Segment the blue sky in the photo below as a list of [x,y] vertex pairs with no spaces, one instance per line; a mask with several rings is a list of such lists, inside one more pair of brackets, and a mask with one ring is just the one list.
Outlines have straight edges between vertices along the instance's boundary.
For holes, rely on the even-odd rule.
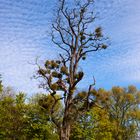
[[[24,91],[30,94],[39,91],[36,81],[30,79],[35,71],[35,66],[29,64],[34,62],[36,57],[40,57],[40,60],[48,59],[52,58],[57,57],[56,49],[54,47],[52,50],[52,45],[49,40],[47,33],[49,29],[56,3],[55,0],[49,1],[51,0],[0,0],[0,73],[2,74],[4,85],[10,85],[15,89],[19,91]],[[107,50],[100,52],[89,57],[86,62],[83,62],[82,66],[86,73],[84,81],[80,84],[81,88],[86,88],[92,79],[92,75],[94,75],[96,79],[96,87],[103,87],[109,89],[115,85],[126,86],[130,84],[133,84],[140,88],[140,25],[139,27],[140,19],[140,0],[96,0],[96,10],[99,14],[96,24],[101,25],[106,36],[110,37],[111,44]]]

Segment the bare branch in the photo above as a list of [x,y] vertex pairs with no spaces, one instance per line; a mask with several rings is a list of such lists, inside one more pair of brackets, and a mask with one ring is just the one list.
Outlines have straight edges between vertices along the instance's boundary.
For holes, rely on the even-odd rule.
[[62,46],[61,44],[56,41],[55,40],[53,33],[52,36],[52,42],[60,48],[65,51],[66,51],[66,53],[70,56],[69,50],[68,50],[63,47]]
[[[71,48],[71,43],[70,45],[67,41],[66,43],[65,37],[62,32],[61,29],[61,27],[55,27],[53,23],[52,25],[53,29],[55,29],[59,34],[63,43]],[[53,37],[53,42],[54,40],[54,35]],[[55,43],[56,45],[56,42]]]
[[94,76],[93,77],[93,84],[92,83],[89,87],[87,96],[86,101],[87,110],[89,110],[89,99],[91,92],[93,86],[95,86],[96,82]]

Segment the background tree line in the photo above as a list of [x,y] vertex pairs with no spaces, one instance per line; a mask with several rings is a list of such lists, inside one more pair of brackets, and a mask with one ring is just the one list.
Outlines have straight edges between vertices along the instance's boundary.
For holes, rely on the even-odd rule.
[[[77,117],[76,116],[76,121],[72,125],[72,127],[70,136],[70,140],[133,140],[137,137],[139,130],[140,108],[139,110],[140,97],[140,93],[135,86],[128,86],[127,88],[117,87],[113,87],[111,90],[107,91],[103,89],[92,90],[93,97],[95,101],[91,106],[89,111],[83,113]],[[59,140],[59,131],[54,123],[51,119],[51,115],[49,110],[53,104],[53,100],[51,95],[45,94],[37,94],[29,98],[27,98],[25,94],[21,92],[16,94],[10,87],[3,87],[1,83],[0,90],[1,88],[0,95],[0,139],[19,140],[24,139],[47,140]],[[62,117],[62,113],[64,110],[63,104],[60,100],[55,108],[55,119],[61,122]],[[85,95],[84,91],[82,91],[77,94],[76,98],[83,99]],[[84,105],[79,104],[80,107]],[[72,115],[75,117],[75,114]],[[60,98],[58,94],[58,98]]]

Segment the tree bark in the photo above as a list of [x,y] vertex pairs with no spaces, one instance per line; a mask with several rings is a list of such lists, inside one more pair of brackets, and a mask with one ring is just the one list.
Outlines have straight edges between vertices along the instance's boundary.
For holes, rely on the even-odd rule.
[[60,131],[60,140],[69,140],[70,136],[70,131],[71,129],[69,124],[68,123],[65,127],[63,126]]
[[67,100],[65,106],[65,110],[63,120],[62,125],[60,129],[60,140],[69,140],[70,136],[71,128],[71,122],[72,120],[70,112],[71,114],[71,106],[70,105],[72,101],[72,97],[71,93],[70,93],[67,98]]

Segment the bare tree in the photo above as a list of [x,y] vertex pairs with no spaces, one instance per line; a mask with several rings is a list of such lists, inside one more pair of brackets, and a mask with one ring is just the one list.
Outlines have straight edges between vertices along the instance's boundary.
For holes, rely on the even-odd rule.
[[[37,77],[41,77],[43,79],[40,85],[42,87],[48,91],[52,97],[54,101],[52,102],[52,106],[50,112],[51,119],[57,127],[59,131],[60,137],[61,140],[69,140],[71,128],[71,126],[77,116],[82,114],[82,112],[88,111],[93,104],[96,104],[91,96],[93,89],[94,84],[95,86],[95,78],[93,84],[89,85],[88,91],[84,91],[76,94],[77,84],[82,80],[84,76],[84,72],[79,69],[79,65],[80,61],[86,59],[88,53],[93,53],[108,47],[104,44],[106,38],[103,37],[101,27],[98,27],[93,30],[89,28],[93,23],[96,17],[93,11],[94,0],[75,0],[72,6],[68,6],[66,0],[60,0],[55,22],[52,25],[52,31],[51,35],[53,43],[63,51],[63,55],[60,51],[60,60],[50,60],[52,61],[47,60],[43,68],[39,66],[37,67],[39,68]],[[55,112],[55,108],[57,104],[61,99],[64,103],[64,109],[61,113],[62,120],[57,117]],[[60,98],[56,97],[57,92],[60,91],[62,96]]]

